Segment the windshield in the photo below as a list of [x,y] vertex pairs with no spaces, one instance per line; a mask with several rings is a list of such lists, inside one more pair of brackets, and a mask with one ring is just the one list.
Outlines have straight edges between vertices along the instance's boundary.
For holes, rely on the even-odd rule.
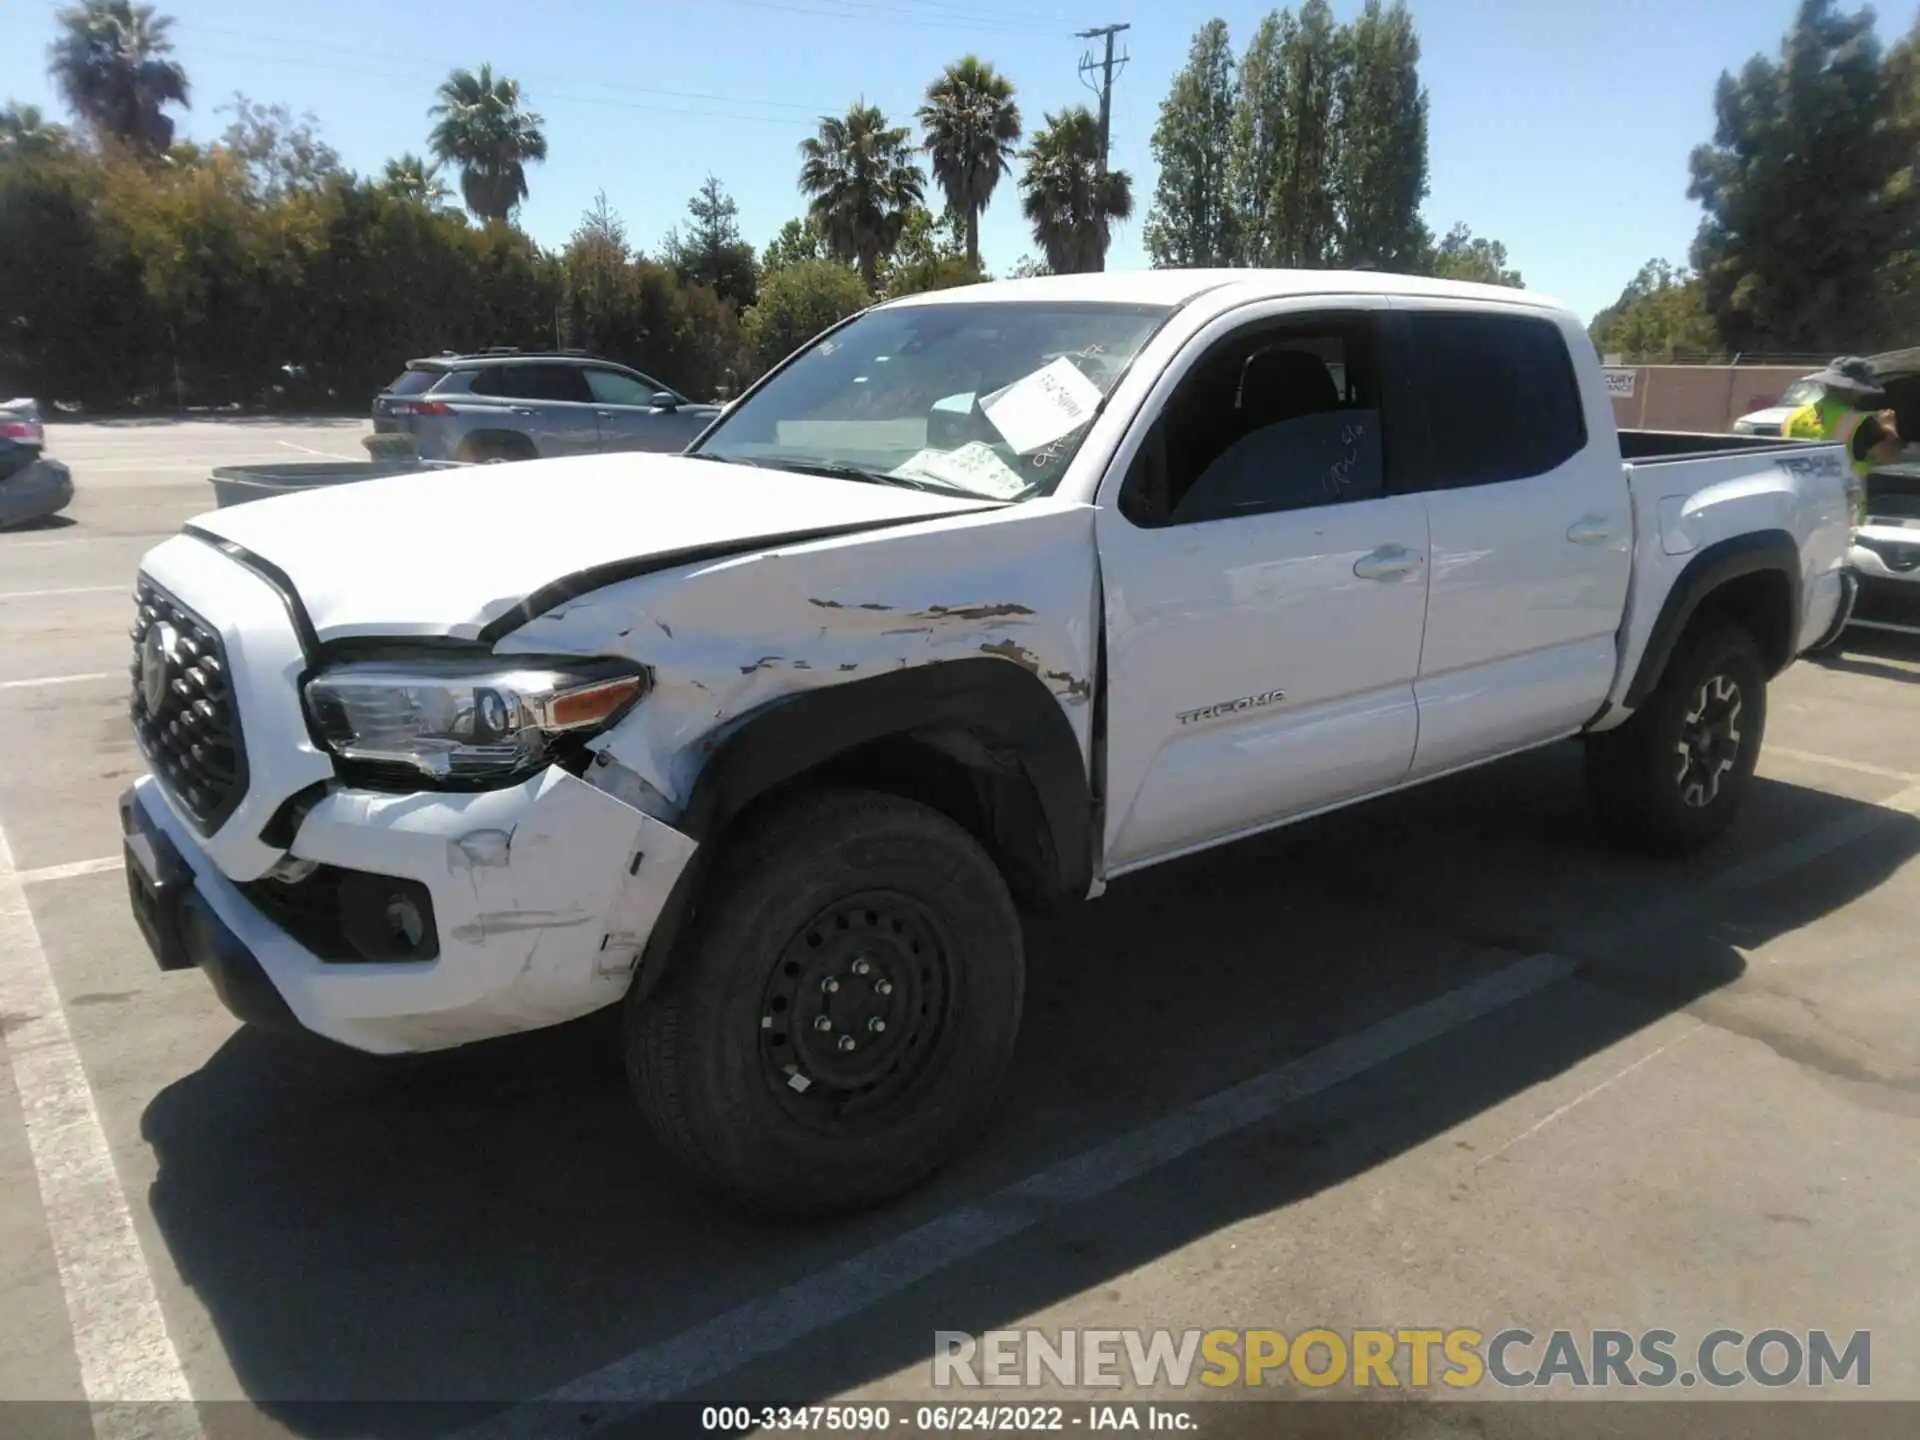
[[1819,383],[1810,379],[1802,379],[1791,384],[1782,394],[1778,403],[1782,407],[1798,408],[1817,401],[1821,398],[1823,391]]
[[694,452],[710,458],[1008,500],[1049,493],[1056,487],[1106,396],[1170,308],[1156,305],[1010,301],[966,301],[882,309],[866,313],[813,345],[727,416]]

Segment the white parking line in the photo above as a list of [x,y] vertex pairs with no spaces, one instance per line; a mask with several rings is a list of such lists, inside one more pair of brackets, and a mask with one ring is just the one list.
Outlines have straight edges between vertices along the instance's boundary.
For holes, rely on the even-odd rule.
[[603,1410],[564,1418],[555,1414],[554,1404],[642,1407],[668,1399],[843,1320],[994,1245],[1042,1224],[1070,1207],[1100,1197],[1235,1132],[1266,1121],[1298,1102],[1332,1088],[1567,978],[1575,968],[1570,960],[1545,955],[1522,960],[1471,984],[1434,998],[1087,1152],[1061,1162],[812,1276],[639,1351],[464,1433],[465,1438],[583,1434],[628,1417]]
[[124,855],[115,855],[64,863],[15,872],[18,882],[23,886],[47,883],[121,870],[124,866]]
[[56,597],[85,594],[115,592],[128,595],[132,595],[132,586],[127,584],[116,584],[9,592],[0,592],[0,601]]
[[87,672],[64,675],[0,681],[0,690],[24,689],[82,683],[115,678],[124,672]]
[[1776,745],[1770,743],[1763,746],[1762,756],[1777,756],[1806,763],[1920,784],[1920,773],[1888,768],[1852,759]]
[[335,452],[323,451],[295,443],[281,440],[274,443],[294,451],[322,458],[351,461],[356,460],[361,457],[339,454]]
[[[61,1001],[5,837],[0,829],[0,1011],[8,1021],[0,1040],[11,1066],[37,1179],[48,1233],[63,1287],[84,1394],[95,1405],[135,1402],[187,1402],[192,1398],[157,1297]],[[191,1406],[179,1405],[166,1415],[168,1434],[192,1436],[200,1431]]]

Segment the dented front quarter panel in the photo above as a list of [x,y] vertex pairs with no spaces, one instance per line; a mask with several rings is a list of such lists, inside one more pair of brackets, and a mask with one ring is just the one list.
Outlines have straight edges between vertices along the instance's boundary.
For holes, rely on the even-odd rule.
[[1097,644],[1098,577],[1091,507],[1081,502],[1042,498],[999,509],[699,563],[607,586],[537,617],[498,643],[498,652],[626,656],[651,668],[654,688],[629,717],[596,744],[678,806],[684,806],[706,758],[731,731],[785,698],[894,671],[985,655],[1026,669],[1042,680],[1062,707],[1086,762],[1090,753]]

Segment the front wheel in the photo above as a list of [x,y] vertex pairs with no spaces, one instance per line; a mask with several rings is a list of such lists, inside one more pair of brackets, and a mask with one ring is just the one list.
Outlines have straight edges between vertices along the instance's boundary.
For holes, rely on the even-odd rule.
[[1701,628],[1683,639],[1647,704],[1622,726],[1587,738],[1585,780],[1590,809],[1604,834],[1614,842],[1655,854],[1678,855],[1703,847],[1729,827],[1750,789],[1764,732],[1767,673],[1754,640],[1743,627],[1729,624]]
[[1001,873],[977,841],[947,816],[912,801],[866,792],[837,792],[800,799],[767,816],[721,866],[701,899],[692,942],[654,993],[628,1004],[623,1025],[629,1076],[651,1128],[704,1186],[740,1209],[763,1214],[810,1215],[868,1207],[912,1187],[964,1144],[988,1117],[1013,1053],[1023,1003],[1024,963],[1020,921]]

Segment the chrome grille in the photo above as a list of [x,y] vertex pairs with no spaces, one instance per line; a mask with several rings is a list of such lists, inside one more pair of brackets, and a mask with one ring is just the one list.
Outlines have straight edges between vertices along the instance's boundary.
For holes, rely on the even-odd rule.
[[239,718],[230,687],[224,649],[215,630],[142,575],[137,586],[137,617],[131,632],[133,647],[130,713],[137,742],[160,782],[206,834],[218,828],[239,804],[247,789],[247,771]]

